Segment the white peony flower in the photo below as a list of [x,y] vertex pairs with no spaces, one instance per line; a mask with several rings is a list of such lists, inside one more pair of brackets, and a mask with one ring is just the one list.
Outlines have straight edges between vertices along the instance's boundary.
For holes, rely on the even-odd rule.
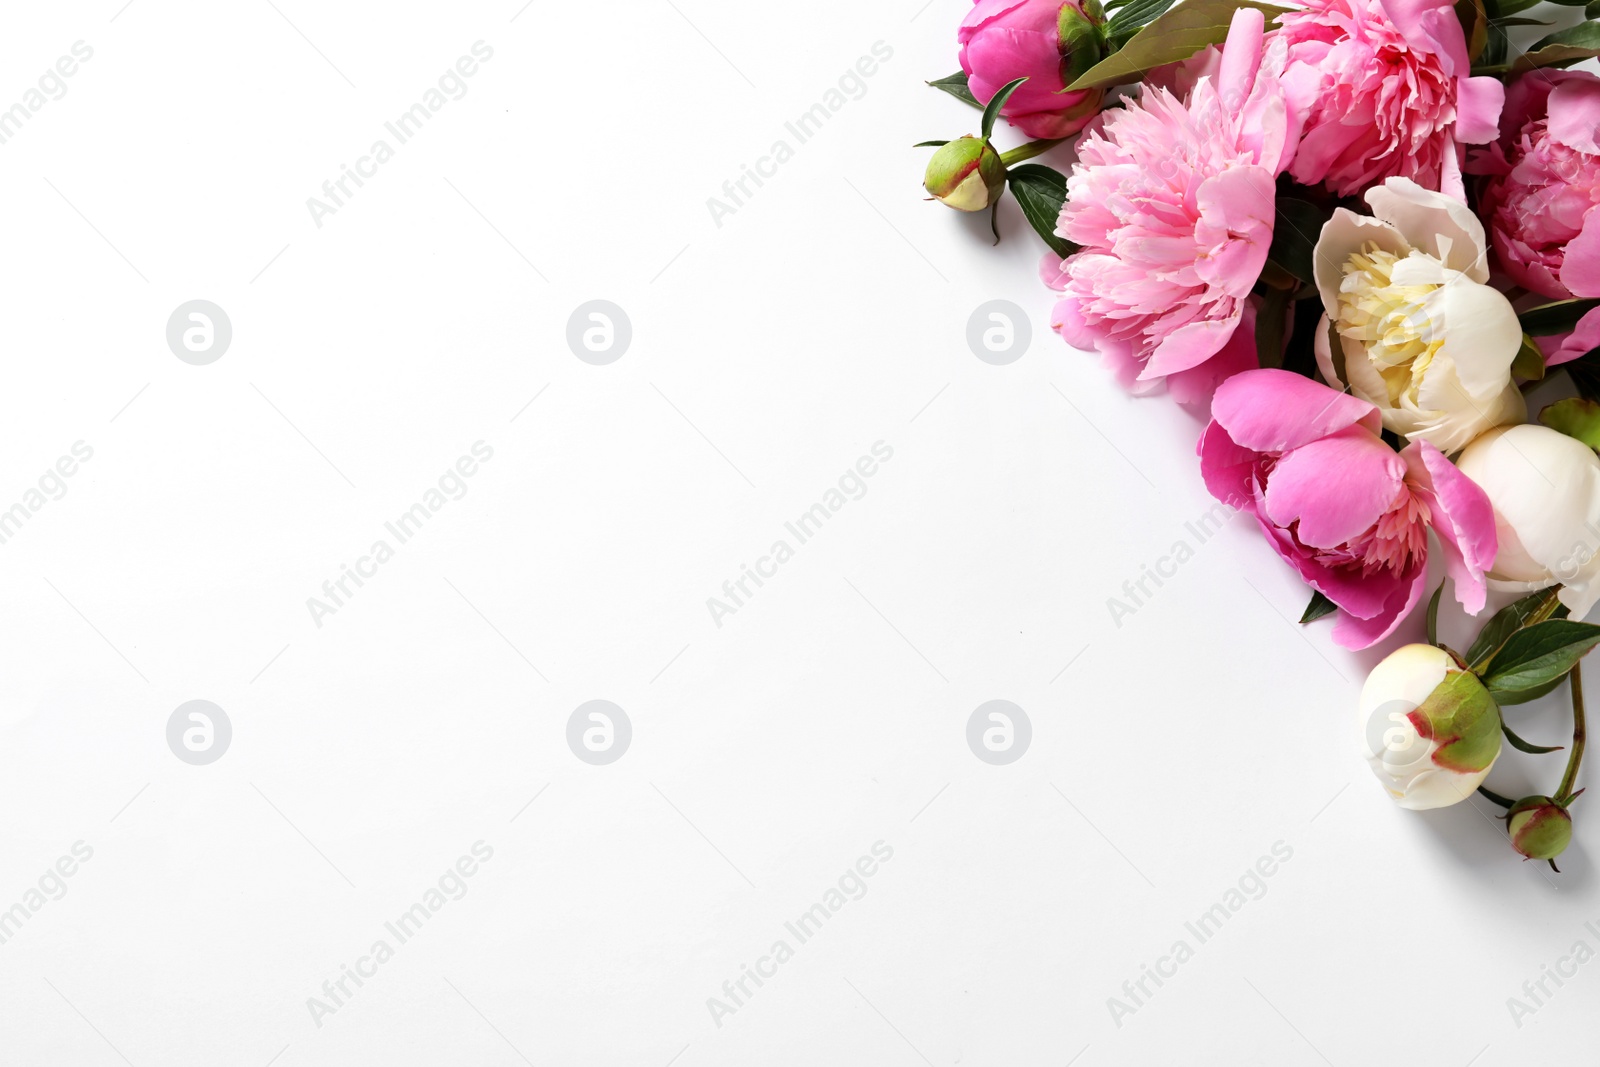
[[1501,750],[1501,723],[1498,707],[1475,675],[1460,668],[1448,653],[1432,645],[1414,644],[1399,648],[1374,668],[1362,689],[1359,705],[1363,752],[1378,779],[1403,808],[1422,810],[1452,805],[1468,798],[1488,775]]
[[[1486,429],[1526,419],[1526,408],[1509,370],[1521,346],[1522,331],[1510,302],[1490,285],[1484,226],[1466,205],[1445,194],[1427,191],[1408,178],[1393,177],[1365,193],[1373,217],[1338,208],[1322,231],[1315,250],[1315,275],[1326,313],[1315,337],[1318,361],[1325,379],[1380,407],[1384,426],[1409,440],[1427,440],[1445,454],[1457,452]],[[1331,321],[1344,362],[1344,376],[1336,369],[1327,322]]]
[[1528,593],[1562,583],[1559,598],[1577,619],[1586,616],[1600,597],[1600,457],[1586,444],[1543,425],[1527,424],[1495,430],[1476,439],[1458,458],[1459,470],[1483,489],[1494,509],[1499,551],[1487,578],[1491,588]]

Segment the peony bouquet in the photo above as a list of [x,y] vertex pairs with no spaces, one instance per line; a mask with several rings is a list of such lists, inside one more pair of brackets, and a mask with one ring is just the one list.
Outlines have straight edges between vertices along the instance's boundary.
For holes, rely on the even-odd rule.
[[[1501,806],[1512,846],[1525,857],[1552,861],[1567,846],[1586,732],[1578,661],[1600,641],[1600,626],[1582,621],[1600,597],[1600,76],[1572,67],[1600,56],[1599,0],[1557,0],[1552,21],[1521,16],[1539,0],[1182,0],[977,0],[958,30],[960,73],[929,83],[983,112],[977,134],[935,142],[923,183],[929,195],[960,211],[996,211],[1008,190],[1046,246],[1042,280],[1058,294],[1050,324],[1072,348],[1094,352],[1130,392],[1167,395],[1207,419],[1197,445],[1199,474],[1213,496],[1251,515],[1270,548],[1311,587],[1303,624],[1331,615],[1333,640],[1350,649],[1368,649],[1423,613],[1430,643],[1403,646],[1374,668],[1358,700],[1364,755],[1399,805],[1419,810],[1457,803],[1477,792]],[[1527,752],[1557,751],[1521,739],[1502,714],[1567,682],[1575,725],[1565,772],[1553,793],[1510,800],[1484,784],[1505,743]],[[1439,643],[1436,624],[1445,589],[1467,615],[1489,615],[1464,652]],[[1572,22],[1519,50],[1507,29]],[[1033,140],[1005,151],[992,143],[1000,117]],[[1031,160],[1060,145],[1076,156],[1066,174]],[[1555,401],[1532,413],[1524,396],[1536,386]],[[1430,594],[1430,553],[1443,577]],[[1489,616],[1490,595],[1513,602]]]

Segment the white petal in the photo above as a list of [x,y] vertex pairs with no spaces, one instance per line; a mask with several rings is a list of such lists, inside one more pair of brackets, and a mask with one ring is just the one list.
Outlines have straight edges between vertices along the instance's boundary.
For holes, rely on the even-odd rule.
[[1408,178],[1391,177],[1382,185],[1368,190],[1365,197],[1377,217],[1395,226],[1408,242],[1478,282],[1487,282],[1489,277],[1485,233],[1482,224],[1467,205],[1446,194],[1427,190]]
[[1398,230],[1377,219],[1338,207],[1322,230],[1314,250],[1314,272],[1325,310],[1331,314],[1337,312],[1337,299],[1344,277],[1344,267],[1350,256],[1371,243],[1398,256],[1404,256],[1411,250]]

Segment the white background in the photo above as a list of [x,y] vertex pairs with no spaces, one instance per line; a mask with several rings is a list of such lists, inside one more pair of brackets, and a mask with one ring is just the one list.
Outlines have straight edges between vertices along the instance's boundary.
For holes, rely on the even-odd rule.
[[[1584,966],[1518,1028],[1506,1003],[1600,925],[1585,805],[1561,875],[1518,861],[1482,800],[1424,816],[1395,809],[1356,756],[1355,692],[1379,652],[1351,656],[1296,620],[1308,594],[1239,518],[1118,626],[1106,604],[1211,509],[1192,454],[1199,422],[1163,399],[1134,401],[1049,331],[1036,242],[1009,203],[996,249],[985,223],[920,200],[921,140],[974,131],[978,116],[922,82],[951,72],[962,1],[754,5],[702,0],[313,5],[300,0],[101,0],[9,7],[0,39],[0,108],[14,103],[80,39],[94,55],[0,151],[7,387],[0,399],[0,508],[12,506],[80,439],[94,455],[0,550],[5,682],[0,724],[0,909],[19,902],[79,840],[94,854],[0,949],[0,1063],[44,1065],[625,1064],[1522,1064],[1591,1054],[1600,966]],[[481,39],[494,58],[319,229],[305,205]],[[736,613],[715,626],[705,605],[880,440],[894,457]],[[479,440],[494,458],[320,628],[306,606]],[[308,1004],[479,840],[494,854],[418,934],[318,1025]],[[881,40],[893,53],[816,135],[718,227],[706,205]],[[713,1019],[713,998],[881,840],[894,856],[733,1015]],[[1032,315],[1032,345],[1007,367],[977,360],[964,337],[974,308],[1000,297]],[[990,698],[1025,708],[1034,739],[1017,763],[991,767],[967,748],[967,717]],[[216,363],[192,367],[167,349],[167,316],[193,298],[225,308],[234,340]],[[625,708],[634,740],[617,763],[590,767],[567,748],[567,718],[591,698]],[[618,362],[594,367],[567,349],[567,317],[592,298],[625,308],[634,340]],[[167,718],[193,698],[225,708],[234,739],[217,763],[191,767],[167,748]],[[1278,843],[1293,854],[1205,945],[1186,930]],[[1118,1025],[1107,1002],[1184,939],[1195,954]],[[1510,756],[1493,781],[1510,794],[1553,788],[1563,758]],[[1564,710],[1519,713],[1525,736],[1559,744]]]

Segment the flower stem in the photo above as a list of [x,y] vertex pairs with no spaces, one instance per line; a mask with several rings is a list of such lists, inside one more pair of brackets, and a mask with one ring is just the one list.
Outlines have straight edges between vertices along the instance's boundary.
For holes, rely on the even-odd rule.
[[1567,766],[1556,795],[1557,802],[1565,804],[1570,801],[1586,745],[1586,726],[1581,677],[1581,664],[1575,664],[1570,674],[1574,721],[1573,742]]
[[1051,148],[1064,142],[1067,138],[1058,139],[1043,139],[1031,141],[1016,148],[1001,153],[1000,157],[1002,164],[1008,167],[1014,164],[1039,155]]

